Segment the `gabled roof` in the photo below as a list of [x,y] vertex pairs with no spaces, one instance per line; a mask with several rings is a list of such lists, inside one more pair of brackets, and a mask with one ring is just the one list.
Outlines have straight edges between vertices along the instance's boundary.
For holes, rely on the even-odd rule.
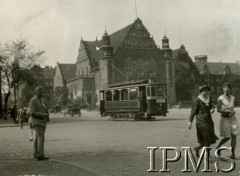
[[63,63],[58,63],[60,70],[64,80],[67,80],[72,78],[76,76],[76,66],[75,64]]
[[94,59],[95,60],[101,56],[101,54],[99,50],[97,50],[97,46],[98,48],[101,44],[101,41],[83,41],[83,43],[85,46],[87,53],[90,58],[90,59]]
[[[136,21],[141,19],[137,19],[134,23],[132,23],[125,27],[115,32],[110,35],[110,40],[111,44],[113,47],[113,52],[115,52],[121,44],[131,28]],[[83,41],[84,46],[85,45],[87,52],[89,55],[89,57],[95,60],[100,57],[100,51],[95,48],[100,47],[102,41],[101,40],[99,41]]]
[[119,45],[120,46],[124,38],[127,34],[133,25],[134,23],[131,24],[117,31],[110,35],[110,40],[112,47],[113,45],[114,53]]
[[236,63],[221,63],[213,62],[201,63],[195,62],[196,65],[199,71],[202,71],[205,65],[206,66],[207,66],[209,70],[209,73],[212,74],[219,75],[224,74],[225,69],[228,65],[232,74],[240,75],[240,66]]

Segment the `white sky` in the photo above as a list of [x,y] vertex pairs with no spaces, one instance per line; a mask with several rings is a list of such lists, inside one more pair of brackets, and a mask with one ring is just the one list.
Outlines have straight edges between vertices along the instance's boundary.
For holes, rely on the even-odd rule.
[[[33,48],[46,51],[46,55],[48,58],[45,63],[46,64],[55,66],[57,61],[68,63],[72,63],[76,61],[81,35],[84,40],[95,40],[97,35],[100,40],[106,25],[109,35],[131,23],[135,20],[135,0],[0,0],[0,43],[9,42],[20,37],[26,38]],[[240,0],[141,0],[137,0],[137,13],[150,33],[152,34],[157,45],[161,45],[161,40],[165,30],[167,35],[170,40],[170,45],[173,50],[180,46],[180,32],[182,42],[186,47],[191,57],[201,54],[207,54],[210,61],[236,62],[240,57]]]

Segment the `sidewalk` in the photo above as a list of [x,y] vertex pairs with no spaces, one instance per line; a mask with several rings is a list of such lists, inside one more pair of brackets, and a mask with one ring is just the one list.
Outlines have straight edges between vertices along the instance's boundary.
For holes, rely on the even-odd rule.
[[[11,118],[6,119],[8,120],[0,119],[0,128],[3,127],[12,127],[21,125],[19,124],[15,124]],[[26,125],[26,123],[23,124]]]
[[37,161],[33,159],[4,159],[5,160],[0,160],[0,171],[1,169],[0,175],[4,176],[25,175],[47,175],[45,176],[51,175],[60,176],[58,175],[65,176],[75,176],[79,175],[86,176],[96,176],[96,175],[77,166],[71,165],[67,163],[55,160],[43,161]]

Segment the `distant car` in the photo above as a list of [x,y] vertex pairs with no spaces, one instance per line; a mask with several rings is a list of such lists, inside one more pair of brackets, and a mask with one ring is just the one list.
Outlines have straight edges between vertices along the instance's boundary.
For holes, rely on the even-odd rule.
[[64,116],[69,115],[71,116],[78,115],[80,118],[81,114],[81,107],[77,105],[70,105],[72,106],[68,106],[66,109],[65,108],[62,112]]
[[60,105],[57,105],[53,106],[50,110],[50,112],[55,114],[58,113],[62,113],[62,107]]

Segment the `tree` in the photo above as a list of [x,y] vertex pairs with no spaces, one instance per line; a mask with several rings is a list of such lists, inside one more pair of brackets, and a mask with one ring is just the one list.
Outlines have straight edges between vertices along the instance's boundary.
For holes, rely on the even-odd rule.
[[[19,39],[16,41],[11,42],[13,43],[7,43],[3,45],[0,45],[0,52],[1,60],[0,65],[2,69],[2,76],[1,83],[2,81],[1,90],[6,93],[4,94],[6,95],[5,100],[5,111],[7,110],[7,106],[9,97],[11,94],[13,88],[14,95],[16,101],[16,89],[21,81],[24,82],[27,77],[26,76],[27,71],[33,66],[37,64],[40,64],[43,59],[44,59],[43,54],[46,52],[42,51],[32,51],[32,49],[28,44],[26,39]],[[15,100],[15,104],[16,106],[16,102]]]
[[[22,89],[21,94],[18,101],[20,105],[27,106],[30,99],[34,96],[35,92],[34,92],[36,87],[38,86],[42,86],[46,92],[48,92],[47,88],[45,85],[45,79],[43,73],[43,71],[41,67],[37,65],[35,65],[26,71],[20,72],[20,74],[26,78],[20,82]],[[48,98],[47,96],[46,98]]]
[[70,101],[69,98],[69,93],[68,89],[64,86],[65,87],[55,87],[54,94],[54,103],[57,105],[66,106],[69,102]]
[[192,60],[189,56],[187,52],[179,52],[175,58],[174,57],[175,65],[176,85],[176,95],[177,101],[191,101],[196,97],[196,93],[198,93],[199,81],[199,72],[195,64],[194,64]]

